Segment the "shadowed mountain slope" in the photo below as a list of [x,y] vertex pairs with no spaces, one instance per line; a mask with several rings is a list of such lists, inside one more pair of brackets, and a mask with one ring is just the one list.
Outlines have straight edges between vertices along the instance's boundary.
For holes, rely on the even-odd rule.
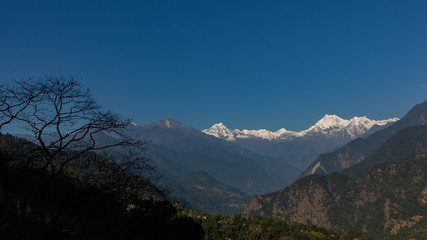
[[270,156],[281,159],[283,162],[303,169],[307,168],[318,156],[319,154],[331,151],[336,148],[345,144],[356,138],[367,136],[392,124],[399,119],[395,118],[377,121],[369,119],[366,117],[355,117],[349,120],[343,119],[336,115],[330,115],[326,114],[325,116],[308,129],[299,132],[291,131],[282,128],[274,132],[265,129],[253,130],[228,129],[224,124],[220,123],[214,125],[210,128],[201,131],[205,133],[227,141],[262,155]]
[[320,155],[304,172],[300,177],[312,174],[328,174],[337,171],[342,171],[357,163],[364,161],[367,157],[375,151],[393,135],[402,129],[413,126],[417,126],[427,124],[427,101],[415,106],[400,120],[388,127],[382,130],[376,132],[366,138],[358,138],[330,153]]
[[427,147],[427,124],[402,130],[393,136],[363,163],[356,164],[348,170],[353,176],[342,173],[333,173],[327,176],[322,176],[316,174],[304,177],[288,187],[280,191],[260,196],[254,196],[248,206],[243,212],[246,216],[260,215],[280,218],[286,220],[326,227],[363,232],[367,235],[377,238],[404,236],[423,236],[419,240],[427,236],[426,218],[427,214]]
[[143,126],[130,126],[129,133],[147,140],[151,142],[147,147],[148,149],[152,148],[159,152],[168,158],[191,170],[200,171],[205,171],[220,182],[238,189],[249,194],[254,194],[265,193],[279,189],[291,183],[298,174],[300,170],[285,163],[279,159],[259,155],[248,150],[231,143],[206,134],[171,119],[161,121]]

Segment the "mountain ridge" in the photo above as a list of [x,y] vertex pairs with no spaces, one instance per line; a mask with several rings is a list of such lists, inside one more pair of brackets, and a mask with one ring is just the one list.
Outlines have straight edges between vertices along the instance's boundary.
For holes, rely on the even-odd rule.
[[383,126],[398,121],[398,118],[393,118],[382,120],[374,120],[370,119],[365,116],[361,117],[354,117],[349,120],[343,119],[336,115],[331,115],[325,114],[323,118],[307,129],[298,132],[287,130],[285,127],[273,132],[265,129],[253,130],[244,129],[242,130],[236,129],[232,130],[226,127],[222,122],[215,124],[210,128],[201,131],[205,133],[228,141],[234,141],[238,138],[260,138],[268,140],[291,140],[294,138],[303,137],[312,134],[320,133],[327,135],[331,135],[338,132],[346,133],[353,138],[353,139],[366,133],[375,126]]
[[[290,183],[300,170],[288,165],[284,164],[278,159],[259,155],[230,142],[213,137],[173,119],[168,119],[141,126],[129,126],[129,133],[147,140],[151,144],[163,146],[171,150],[177,154],[168,157],[178,159],[182,163],[186,163],[191,170],[207,171],[218,180],[223,183],[237,188],[247,193],[266,192],[276,189],[283,184]],[[242,179],[250,179],[254,176],[258,176],[265,180],[258,182],[249,182],[243,183]],[[226,168],[231,166],[240,169],[242,173],[237,173],[233,174]],[[240,184],[229,180],[240,174],[243,178],[239,180]],[[281,165],[280,169],[285,170],[281,174],[277,173],[272,173]],[[264,181],[273,188],[265,188],[260,185]],[[269,164],[274,164],[275,168],[269,169]],[[218,173],[217,169],[224,169]],[[230,172],[227,176],[223,172]],[[281,183],[276,180],[287,181]],[[150,148],[150,144],[146,147]],[[282,175],[290,175],[288,177]],[[279,179],[275,179],[279,175]]]
[[409,239],[397,237],[411,234],[419,239],[424,239],[427,234],[425,226],[427,213],[427,184],[425,174],[427,170],[427,124],[403,129],[395,134],[374,153],[365,160],[373,163],[366,165],[362,162],[355,165],[343,173],[334,172],[328,175],[321,175],[315,174],[303,177],[290,186],[279,191],[263,195],[254,196],[243,212],[245,216],[259,215],[279,218],[284,220],[335,228],[362,232],[369,236],[380,239],[389,236],[395,236],[399,239]]
[[301,177],[314,173],[321,174],[327,174],[336,171],[343,171],[357,163],[361,162],[380,147],[384,143],[392,136],[402,129],[409,127],[427,124],[427,101],[425,101],[416,105],[408,111],[408,113],[400,120],[364,138],[357,138],[335,150],[335,151],[330,152],[319,155],[317,158],[300,176]]
[[275,132],[263,129],[259,130],[229,130],[223,123],[215,124],[212,128],[201,131],[218,139],[221,139],[229,143],[233,143],[258,154],[280,159],[284,162],[300,169],[307,169],[317,158],[321,154],[332,151],[358,137],[363,137],[394,124],[398,118],[394,118],[378,121],[369,119],[365,117],[355,117],[349,120],[343,119],[335,115],[330,115],[326,114],[322,119],[308,129],[298,132],[289,131],[284,128],[280,129]]

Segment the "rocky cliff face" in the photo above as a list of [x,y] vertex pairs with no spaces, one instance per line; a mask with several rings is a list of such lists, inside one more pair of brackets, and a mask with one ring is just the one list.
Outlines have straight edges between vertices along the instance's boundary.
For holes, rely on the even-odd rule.
[[281,191],[261,196],[254,196],[248,206],[244,209],[243,214],[246,216],[252,216],[257,215],[274,217],[291,222],[295,222],[314,225],[328,228],[332,227],[328,211],[329,207],[329,200],[333,194],[326,184],[327,178],[323,176],[314,175],[301,180]]
[[346,175],[337,173],[327,176],[312,175],[302,179],[281,191],[261,196],[254,196],[243,212],[244,216],[251,216],[258,215],[275,217],[292,222],[311,224],[322,227],[362,232],[372,237],[384,237],[388,235],[395,235],[409,230],[415,226],[422,226],[422,220],[427,217],[427,180],[425,172],[427,172],[427,155],[418,155],[412,157],[394,160],[381,165],[362,175],[350,179]]
[[[405,129],[395,135],[365,161],[378,164],[370,169],[358,172],[355,176],[342,173],[334,173],[326,176],[320,175],[310,175],[300,179],[290,186],[280,191],[264,195],[253,197],[250,203],[242,213],[246,216],[263,215],[306,224],[313,224],[323,227],[362,232],[374,238],[382,238],[389,235],[408,236],[403,234],[413,234],[420,236],[427,232],[427,152],[423,146],[427,146],[427,125]],[[358,167],[356,165],[350,169]]]

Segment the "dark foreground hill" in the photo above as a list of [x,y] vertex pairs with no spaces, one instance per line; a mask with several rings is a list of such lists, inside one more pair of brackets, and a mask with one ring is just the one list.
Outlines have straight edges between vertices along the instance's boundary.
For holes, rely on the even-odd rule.
[[[39,147],[25,140],[7,135],[0,135],[1,164],[0,169],[0,204],[2,208],[0,215],[0,239],[34,240],[41,239],[146,239],[196,239],[200,240],[204,238],[204,232],[200,224],[188,217],[180,217],[172,203],[156,187],[132,173],[124,171],[94,152],[88,152],[70,162],[63,174],[59,174],[53,179],[48,174],[40,174],[40,170],[37,164],[37,154]],[[117,188],[109,184],[116,179],[117,173],[124,174],[120,179],[126,181]],[[59,156],[51,167],[55,167],[56,163],[62,161],[62,156],[67,156],[70,152],[63,152],[64,155]],[[31,157],[33,164],[24,167],[23,162]],[[50,181],[49,191],[40,191],[44,189],[48,189],[46,181]],[[102,171],[99,166],[103,166],[110,171]],[[133,188],[142,183],[144,188]],[[43,215],[45,222],[40,221]]]

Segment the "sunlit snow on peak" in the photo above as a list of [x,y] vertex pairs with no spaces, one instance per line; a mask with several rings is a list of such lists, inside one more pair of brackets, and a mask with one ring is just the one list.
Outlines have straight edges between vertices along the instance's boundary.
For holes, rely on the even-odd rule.
[[265,129],[251,130],[246,129],[242,130],[237,129],[233,130],[229,129],[221,122],[213,125],[211,128],[202,130],[204,133],[229,141],[235,141],[236,139],[251,138],[260,138],[268,140],[291,140],[299,137],[303,137],[309,135],[324,135],[328,136],[341,135],[346,135],[353,139],[361,136],[370,130],[373,126],[381,126],[398,121],[398,118],[394,118],[378,121],[369,119],[365,116],[361,117],[354,117],[349,120],[343,119],[336,115],[329,115],[327,114],[311,127],[305,130],[299,132],[291,131],[282,128],[274,132]]

